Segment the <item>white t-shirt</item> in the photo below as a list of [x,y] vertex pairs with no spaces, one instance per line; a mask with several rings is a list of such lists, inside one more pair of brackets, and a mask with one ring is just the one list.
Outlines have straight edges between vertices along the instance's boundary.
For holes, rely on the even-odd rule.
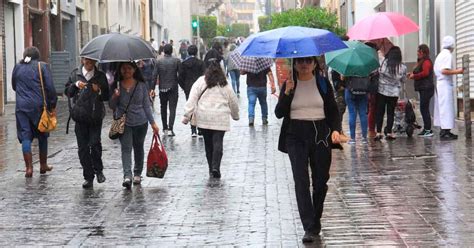
[[453,76],[451,75],[446,75],[442,74],[442,70],[445,69],[452,69],[452,53],[447,49],[443,49],[438,55],[436,58],[434,65],[434,72],[436,76],[438,81],[443,81],[443,80],[448,82],[453,83]]

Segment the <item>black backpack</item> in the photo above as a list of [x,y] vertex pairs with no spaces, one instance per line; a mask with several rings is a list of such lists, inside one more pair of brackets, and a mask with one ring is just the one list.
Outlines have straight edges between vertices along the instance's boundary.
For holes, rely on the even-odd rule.
[[369,91],[370,80],[369,77],[349,77],[346,83],[346,86],[353,95],[364,95],[368,93]]
[[99,98],[97,93],[93,92],[91,84],[85,88],[81,90],[72,98],[68,97],[69,117],[67,123],[66,130],[66,134],[68,133],[69,129],[70,120],[72,119],[76,122],[89,124],[92,125],[99,125],[105,116],[106,112],[105,107],[103,103]]

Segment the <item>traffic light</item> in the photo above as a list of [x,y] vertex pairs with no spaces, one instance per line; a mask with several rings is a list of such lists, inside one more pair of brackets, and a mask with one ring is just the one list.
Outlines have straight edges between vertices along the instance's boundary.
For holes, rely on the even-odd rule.
[[192,20],[192,28],[195,29],[198,27],[198,21],[196,20]]

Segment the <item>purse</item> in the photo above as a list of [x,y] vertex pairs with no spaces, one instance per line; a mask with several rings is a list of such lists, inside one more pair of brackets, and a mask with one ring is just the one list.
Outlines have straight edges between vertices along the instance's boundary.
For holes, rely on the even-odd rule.
[[40,62],[38,63],[38,67],[40,78],[41,86],[43,98],[43,110],[38,124],[38,128],[39,132],[43,133],[47,133],[52,131],[56,128],[57,124],[57,119],[53,112],[48,111],[46,102],[46,98],[45,93],[43,80]]
[[163,178],[167,169],[168,165],[168,160],[166,152],[160,138],[158,134],[154,134],[153,137],[152,144],[149,151],[147,161],[147,167],[146,176],[148,177]]
[[190,124],[193,126],[197,126],[196,114],[197,108],[198,103],[200,99],[207,89],[207,87],[206,87],[201,94],[200,94],[196,103],[196,106],[192,114],[191,113]]
[[126,120],[126,114],[128,110],[128,108],[130,104],[136,89],[138,85],[138,82],[137,82],[128,103],[124,112],[120,117],[116,118],[113,119],[110,130],[109,131],[109,138],[113,140],[117,139],[118,138],[124,133]]

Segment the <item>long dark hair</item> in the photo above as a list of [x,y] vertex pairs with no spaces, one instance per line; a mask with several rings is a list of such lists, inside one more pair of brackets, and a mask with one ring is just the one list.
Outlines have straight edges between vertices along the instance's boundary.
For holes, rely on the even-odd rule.
[[423,62],[428,59],[430,59],[430,53],[429,48],[426,44],[422,44],[418,46],[418,51],[421,51],[423,55],[423,57],[418,59],[418,61],[415,67],[416,68],[422,66]]
[[40,58],[40,53],[38,48],[34,46],[30,46],[32,47],[27,47],[24,51],[23,55],[23,59],[19,62],[23,64],[29,63],[29,61],[25,61],[25,58],[28,57],[30,58],[30,61],[35,60],[39,60]]
[[389,73],[393,75],[398,74],[400,66],[402,62],[402,56],[400,48],[397,46],[393,46],[388,52],[386,56],[386,60],[388,71]]
[[207,88],[211,88],[215,86],[219,86],[222,87],[227,85],[228,83],[226,79],[226,77],[221,67],[216,58],[213,58],[208,60],[209,64],[206,70],[205,75],[205,79],[207,87]]
[[133,77],[137,82],[143,82],[145,81],[140,69],[138,67],[136,63],[132,62],[123,62],[118,65],[115,75],[116,73],[116,80],[114,81],[121,81],[123,80],[123,76],[121,74],[121,67],[126,64],[128,64],[132,66],[135,70]]

